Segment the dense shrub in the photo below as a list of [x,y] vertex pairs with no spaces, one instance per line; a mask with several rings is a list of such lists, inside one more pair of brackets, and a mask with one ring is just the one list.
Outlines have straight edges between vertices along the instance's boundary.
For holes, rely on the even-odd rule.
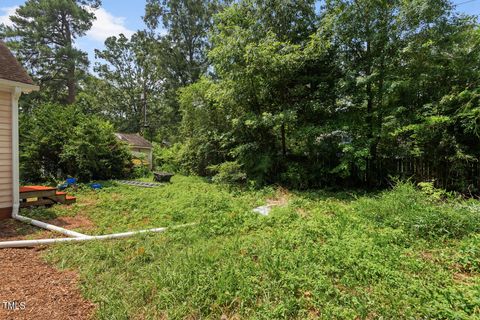
[[180,152],[181,146],[180,144],[175,144],[171,147],[162,146],[157,143],[154,143],[154,150],[153,148],[155,167],[163,171],[176,172],[181,172],[181,168],[179,156]]
[[463,270],[470,272],[480,272],[480,235],[477,234],[471,238],[464,242],[460,248],[460,257],[458,261]]
[[94,179],[99,179],[104,180],[112,178],[128,176],[129,171],[131,156],[129,151],[126,146],[118,141],[114,134],[114,130],[112,125],[104,121],[97,118],[90,118],[86,117],[75,129],[73,133],[61,154],[61,159],[68,174],[79,178],[80,180],[87,181]]
[[76,108],[72,106],[63,106],[52,104],[46,104],[36,108],[31,112],[20,114],[19,128],[20,140],[20,171],[22,179],[29,181],[50,180],[55,178],[59,170],[63,170],[61,163],[61,154],[65,145],[73,134],[75,127],[84,117],[82,113]]
[[293,163],[287,167],[286,171],[281,174],[281,181],[285,184],[293,187],[297,189],[303,189],[309,186],[309,173],[303,166]]
[[218,165],[208,167],[210,170],[215,173],[213,180],[214,182],[222,184],[238,184],[245,183],[247,178],[245,172],[243,172],[241,165],[236,162],[225,162]]
[[475,18],[459,17],[448,1],[424,1],[424,10],[419,11],[417,2],[392,1],[387,3],[372,1],[329,1],[318,16],[315,2],[290,1],[280,3],[272,8],[264,2],[235,1],[235,5],[228,6],[217,15],[209,39],[208,59],[211,72],[179,90],[180,134],[174,138],[182,144],[181,168],[205,176],[207,167],[233,160],[241,165],[248,178],[259,184],[278,183],[299,188],[326,186],[387,187],[390,175],[417,180],[435,179],[435,186],[471,194],[479,193],[478,177],[480,152],[479,102],[480,98],[478,66],[480,59],[478,24]]
[[378,226],[383,227],[398,228],[403,230],[413,237],[429,239],[441,237],[450,238],[460,238],[471,233],[480,231],[480,210],[472,210],[465,206],[461,206],[446,202],[438,204],[438,200],[423,192],[419,192],[412,183],[398,183],[392,191],[385,192],[375,198],[362,198],[355,204],[361,212]]
[[95,179],[106,179],[123,177],[129,174],[131,167],[131,155],[126,146],[117,140],[114,134],[114,128],[107,122],[98,118],[84,114],[75,106],[61,106],[52,104],[40,105],[29,113],[23,113],[20,122],[20,140],[21,176],[24,181],[38,181],[53,180],[70,176],[74,176],[84,181]]

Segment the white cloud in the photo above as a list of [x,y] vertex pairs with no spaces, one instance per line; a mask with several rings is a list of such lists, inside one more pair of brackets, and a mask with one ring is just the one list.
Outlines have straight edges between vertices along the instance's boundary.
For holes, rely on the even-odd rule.
[[[122,33],[129,38],[134,32],[125,26],[125,17],[117,17],[113,15],[103,8],[99,8],[94,11],[96,18],[93,22],[92,28],[87,32],[87,37],[92,40],[98,42],[103,43],[108,37],[113,36],[117,36]],[[11,7],[0,7],[0,24],[13,25],[9,17],[15,14],[15,12],[18,6]]]
[[7,25],[11,27],[12,23],[9,17],[15,14],[15,12],[18,7],[19,6],[14,6],[12,7],[6,7],[0,8],[0,24],[2,24],[2,23]]
[[108,37],[113,36],[117,36],[122,33],[129,38],[134,32],[125,26],[125,17],[116,17],[114,16],[103,8],[99,8],[94,11],[96,18],[91,29],[87,33],[87,37],[99,42],[103,43]]

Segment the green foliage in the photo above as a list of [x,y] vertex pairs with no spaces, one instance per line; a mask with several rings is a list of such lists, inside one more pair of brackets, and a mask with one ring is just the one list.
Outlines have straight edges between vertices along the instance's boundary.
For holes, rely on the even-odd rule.
[[445,191],[445,190],[437,188],[434,186],[434,182],[419,182],[418,185],[419,189],[423,192],[433,200],[435,200],[439,201],[453,197],[453,194]]
[[[191,147],[190,151],[199,166],[197,173],[204,174],[204,168],[224,162],[234,160],[241,164],[250,179],[263,183],[275,180],[278,174],[276,170],[287,154],[286,144],[289,130],[295,130],[295,122],[299,105],[295,104],[297,92],[306,84],[304,78],[297,83],[296,76],[300,74],[301,65],[304,54],[301,46],[290,42],[290,40],[298,42],[299,33],[305,33],[308,23],[314,15],[313,5],[310,1],[298,2],[294,4],[280,3],[273,7],[261,1],[254,1],[234,4],[218,15],[212,37],[213,49],[208,53],[219,80],[203,79],[183,90],[180,97],[184,138]],[[284,24],[296,9],[302,11],[289,26]],[[260,21],[261,27],[255,25],[255,21]]]
[[236,162],[225,162],[218,165],[208,167],[208,169],[215,173],[213,177],[213,181],[217,183],[231,185],[238,184],[242,184],[246,182],[247,175],[243,171],[241,165]]
[[[113,123],[119,132],[138,132],[148,129],[147,136],[152,136],[159,133],[163,136],[168,136],[170,125],[175,120],[171,109],[164,105],[162,98],[162,88],[159,84],[162,80],[162,76],[156,66],[157,56],[154,44],[145,32],[138,31],[129,39],[121,33],[118,37],[109,37],[105,42],[105,49],[96,51],[96,56],[104,62],[97,62],[94,68],[101,80],[101,95],[98,94],[98,85],[89,88],[88,94],[95,97],[91,103],[102,106],[101,114]],[[144,107],[147,107],[147,123],[144,123]],[[150,128],[144,128],[146,124]]]
[[224,2],[220,0],[185,0],[181,1],[177,0],[168,0],[164,1],[156,0],[148,0],[146,4],[146,13],[144,17],[144,21],[153,34],[159,30],[158,43],[159,67],[165,75],[167,81],[166,86],[170,89],[175,90],[182,86],[195,82],[206,71],[208,66],[206,56],[208,46],[207,33],[211,26],[214,14],[220,10]]
[[[160,74],[161,82],[156,85],[162,90],[162,105],[163,113],[168,112],[168,119],[162,119],[161,127],[153,128],[161,135],[161,139],[167,139],[172,142],[181,140],[177,130],[181,117],[181,113],[178,98],[179,89],[194,83],[207,73],[210,65],[206,55],[210,45],[207,35],[212,26],[214,15],[222,9],[225,4],[231,1],[215,0],[146,0],[145,14],[143,18],[148,29],[148,33],[152,51],[155,57],[155,70]],[[165,133],[164,127],[170,128],[170,131]]]
[[135,178],[144,178],[151,177],[152,173],[149,167],[149,165],[146,154],[140,154],[138,153],[134,155],[134,159],[132,160],[133,166],[131,172],[130,177]]
[[460,250],[460,257],[458,262],[464,271],[471,272],[480,273],[480,235],[475,235],[467,240],[461,245]]
[[378,198],[370,199],[364,199],[358,202],[359,209],[365,213],[365,216],[374,221],[377,226],[401,229],[412,238],[423,238],[427,239],[448,238],[461,238],[466,235],[480,231],[480,211],[457,205],[455,202],[437,204],[432,201],[438,201],[438,197],[433,196],[422,192],[418,192],[411,183],[398,183],[392,191],[382,193]]
[[307,169],[300,165],[295,163],[293,163],[287,166],[286,171],[282,173],[281,177],[281,181],[286,185],[290,185],[294,188],[299,189],[304,189],[308,187],[311,182],[309,175],[310,174]]
[[181,164],[181,159],[179,159],[181,152],[182,145],[176,144],[170,147],[162,146],[155,143],[153,151],[153,155],[155,163],[155,167],[160,169],[164,171],[173,172],[181,172],[182,168],[180,162]]
[[107,179],[126,176],[129,172],[131,155],[127,147],[118,141],[114,135],[113,127],[108,123],[95,117],[83,114],[77,106],[62,106],[51,104],[45,104],[38,107],[28,114],[22,114],[20,122],[20,154],[21,174],[22,180],[34,182],[74,176],[85,181],[93,179]]
[[[149,190],[127,186],[108,185],[101,191],[82,191],[77,194],[80,202],[68,210],[62,207],[43,210],[55,215],[84,214],[96,224],[95,233],[115,232],[196,222],[196,226],[122,240],[55,246],[47,252],[48,259],[61,267],[79,270],[84,294],[99,305],[96,317],[102,319],[132,317],[182,319],[189,317],[217,319],[223,316],[247,319],[363,319],[374,318],[397,319],[473,319],[479,317],[478,274],[473,273],[461,281],[457,280],[457,263],[451,259],[457,256],[458,247],[465,260],[466,270],[478,262],[476,234],[465,224],[464,219],[470,219],[469,225],[478,225],[478,213],[466,214],[466,206],[473,212],[477,201],[452,203],[433,201],[409,184],[401,184],[379,196],[338,194],[319,191],[290,193],[288,205],[274,209],[268,218],[250,212],[252,208],[275,196],[271,189],[256,191],[227,190],[220,186],[204,182],[201,178],[174,176],[172,184]],[[407,225],[411,225],[414,211],[426,218],[425,212],[431,211],[448,220],[446,227],[449,231],[456,230],[449,225],[455,218],[466,239],[457,241],[458,233],[448,241],[435,237],[417,237]],[[379,223],[371,214],[384,211],[399,222],[394,224]],[[425,229],[436,230],[437,219],[424,219],[424,225],[434,225]],[[458,207],[465,207],[460,215],[451,215]],[[81,204],[87,198],[89,205]]]
[[[142,93],[146,94],[150,127],[143,129],[159,143],[155,147],[156,164],[163,170],[206,176],[215,171],[214,185],[198,177],[174,176],[173,183],[149,190],[107,183],[100,192],[82,188],[77,193],[79,203],[68,209],[60,207],[30,211],[31,217],[50,218],[63,215],[83,214],[93,221],[95,234],[195,223],[189,228],[116,241],[55,246],[48,254],[52,262],[80,271],[84,294],[99,305],[97,317],[103,319],[127,318],[366,319],[479,319],[479,251],[480,213],[476,200],[465,201],[438,187],[477,194],[480,152],[479,90],[480,40],[478,19],[456,14],[451,1],[416,1],[326,0],[321,5],[311,0],[290,1],[242,0],[238,1],[148,0],[144,19],[149,29],[128,39],[122,35],[107,40],[105,49],[96,54],[107,62],[96,66],[99,75],[83,80],[77,106],[43,105],[33,108],[23,101],[21,126],[22,178],[43,181],[60,175],[76,175],[85,180],[123,176],[130,169],[128,151],[113,138],[113,127],[92,114],[111,120],[115,127],[137,132],[142,126]],[[49,101],[71,102],[86,67],[85,54],[74,48],[74,39],[90,28],[93,15],[82,5],[97,6],[98,1],[29,1],[17,11],[13,28],[3,26],[1,32],[44,87],[42,94]],[[333,194],[320,191],[290,192],[259,187],[276,182],[299,189],[328,186],[386,186],[394,175],[430,183],[398,183],[393,189],[374,195]],[[267,202],[285,204],[274,208],[268,218],[255,214],[251,209]],[[225,188],[225,184],[238,184],[248,182],[258,189]],[[73,26],[72,40],[55,30]],[[142,175],[143,168],[133,168],[134,175]],[[31,25],[30,16],[40,21]]]
[[127,146],[118,141],[114,133],[113,125],[97,118],[90,118],[86,117],[75,129],[70,139],[66,141],[62,152],[60,156],[61,162],[65,164],[65,173],[71,176],[78,177],[81,181],[102,180],[128,176],[131,159],[131,155]]
[[[302,189],[328,186],[387,187],[392,177],[410,178],[415,182],[433,180],[435,187],[474,195],[480,192],[477,176],[480,169],[479,73],[480,55],[479,24],[475,17],[457,14],[450,0],[431,1],[425,0],[408,1],[328,0],[319,5],[316,1],[216,0],[147,0],[144,18],[148,30],[136,32],[131,38],[120,35],[106,40],[104,49],[95,52],[104,61],[95,65],[96,76],[85,77],[86,55],[73,47],[74,41],[88,30],[94,17],[87,7],[98,7],[99,1],[71,1],[43,0],[26,2],[15,14],[13,27],[1,27],[9,44],[39,80],[44,98],[51,101],[71,101],[78,88],[78,107],[86,114],[95,114],[111,122],[118,131],[140,132],[166,147],[158,152],[160,165],[172,171],[209,176],[208,167],[228,162],[238,162],[248,179],[258,186],[275,183]],[[26,98],[21,104],[21,112],[28,112],[33,98]],[[72,40],[56,30],[71,27]],[[35,15],[39,25],[28,23]],[[147,120],[142,119],[145,105]]]
[[181,89],[179,95],[180,110],[182,114],[181,133],[183,142],[183,146],[179,152],[180,164],[184,169],[184,171],[202,175],[208,174],[207,166],[215,165],[225,161],[227,157],[225,147],[228,142],[228,137],[223,134],[228,131],[229,123],[224,121],[226,115],[225,111],[217,107],[214,96],[211,95],[215,93],[215,84],[209,79],[203,78],[194,84]]
[[[260,0],[245,0],[232,4],[216,16],[210,37],[212,45],[208,53],[212,66],[213,75],[183,89],[179,97],[182,113],[182,141],[188,154],[188,170],[204,176],[206,167],[228,161],[235,161],[241,164],[249,179],[262,183],[278,182],[301,188],[328,185],[365,185],[371,187],[385,185],[391,175],[413,176],[417,180],[435,179],[436,186],[472,193],[479,191],[474,178],[480,153],[477,131],[478,123],[478,64],[480,60],[477,22],[471,17],[456,15],[448,1],[389,1],[326,1],[319,16],[315,14],[315,4],[310,1],[280,1],[273,3]],[[419,161],[413,173],[401,171],[397,162]],[[428,174],[419,170],[421,166],[429,167]]]
[[140,164],[141,165],[134,165],[132,169],[132,171],[130,175],[131,178],[144,178],[149,177],[151,176],[151,172],[148,166]]
[[22,62],[42,87],[41,96],[43,100],[58,103],[73,103],[76,97],[78,81],[84,77],[88,67],[88,58],[86,53],[78,49],[73,44],[78,37],[84,36],[91,27],[95,16],[91,9],[99,8],[101,0],[28,0],[16,10],[14,15],[9,18],[13,22],[12,26],[0,25],[0,38],[4,38]]

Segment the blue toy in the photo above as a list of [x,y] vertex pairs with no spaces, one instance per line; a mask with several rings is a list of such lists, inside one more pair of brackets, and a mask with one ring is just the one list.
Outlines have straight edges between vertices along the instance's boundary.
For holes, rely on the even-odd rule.
[[98,183],[94,183],[90,185],[92,189],[97,190],[101,189],[102,187],[102,185]]
[[77,181],[77,179],[75,178],[67,178],[66,180],[66,184],[69,185],[76,185]]

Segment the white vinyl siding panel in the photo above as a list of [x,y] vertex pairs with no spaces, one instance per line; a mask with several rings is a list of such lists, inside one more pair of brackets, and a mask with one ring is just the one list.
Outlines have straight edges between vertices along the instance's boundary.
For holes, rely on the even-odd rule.
[[12,133],[11,135],[12,127],[11,98],[11,94],[7,92],[0,92],[0,208],[11,207],[13,199],[12,192]]

